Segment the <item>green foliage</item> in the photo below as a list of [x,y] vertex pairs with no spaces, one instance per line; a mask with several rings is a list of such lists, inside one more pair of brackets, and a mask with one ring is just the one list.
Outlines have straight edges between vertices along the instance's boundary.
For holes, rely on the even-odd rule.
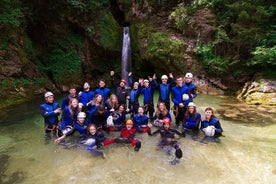
[[18,0],[1,0],[0,5],[0,28],[11,27],[18,27],[20,24],[20,19],[24,16],[21,10],[20,3],[20,1]]
[[254,56],[251,61],[251,62],[247,64],[250,66],[261,66],[265,67],[272,66],[276,66],[276,46],[274,46],[269,48],[261,47],[256,47],[255,51],[252,52],[252,53]]
[[207,70],[211,69],[215,73],[225,74],[230,71],[236,71],[237,73],[246,69],[247,73],[253,73],[257,70],[261,70],[275,67],[275,55],[276,35],[275,30],[276,26],[275,21],[276,6],[274,1],[270,0],[265,1],[263,0],[258,1],[246,0],[233,1],[231,0],[196,0],[191,3],[189,7],[187,7],[188,12],[196,12],[198,9],[206,7],[211,9],[217,15],[217,24],[216,39],[206,45],[201,45],[196,48],[196,52]]
[[148,59],[165,64],[165,65],[159,68],[170,67],[173,65],[178,65],[178,67],[182,67],[181,64],[182,64],[183,56],[183,52],[185,45],[183,41],[178,39],[175,37],[171,37],[165,32],[155,32],[157,33],[152,33],[148,35],[148,40],[147,51]]
[[47,73],[51,73],[55,80],[59,82],[61,82],[64,78],[65,77],[69,75],[73,75],[80,71],[81,63],[80,57],[78,51],[78,50],[82,48],[82,40],[80,36],[81,35],[73,34],[72,33],[68,35],[64,38],[65,39],[58,42],[53,43],[53,47],[49,54],[45,63],[48,63],[46,64],[37,64]]
[[104,14],[101,14],[102,16],[98,23],[98,33],[100,37],[100,41],[101,45],[102,46],[107,49],[115,50],[119,51],[121,50],[122,34],[122,29],[110,13],[105,12]]
[[77,9],[80,11],[86,12],[90,11],[91,12],[95,12],[97,11],[104,6],[108,5],[109,4],[109,0],[78,0],[66,0],[65,2],[70,8]]
[[174,21],[176,28],[182,32],[187,24],[188,20],[187,9],[183,7],[179,7],[175,9],[170,15],[170,19],[174,20]]
[[227,60],[225,60],[221,57],[214,54],[214,44],[208,44],[206,45],[201,45],[197,46],[195,51],[198,56],[199,56],[199,60],[203,65],[203,66],[209,74],[217,75],[221,75],[221,74],[226,72],[228,68],[228,65]]

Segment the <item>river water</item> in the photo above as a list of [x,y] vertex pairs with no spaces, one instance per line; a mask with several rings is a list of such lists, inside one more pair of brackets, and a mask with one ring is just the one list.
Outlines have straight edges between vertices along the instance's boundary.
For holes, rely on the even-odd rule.
[[[106,159],[93,155],[80,147],[74,148],[70,148],[55,144],[51,141],[46,143],[43,134],[43,120],[39,112],[39,104],[42,103],[42,99],[38,99],[31,102],[9,108],[0,113],[0,155],[0,168],[1,170],[0,183],[80,183],[112,183],[116,184],[135,183],[151,183],[162,184],[171,183],[175,184],[192,183],[276,183],[276,133],[275,112],[271,107],[266,111],[266,107],[262,107],[265,112],[270,112],[272,117],[268,122],[261,124],[256,123],[252,124],[243,122],[239,122],[237,117],[231,121],[232,118],[222,119],[223,116],[219,116],[225,137],[221,137],[221,143],[211,143],[205,144],[199,141],[192,140],[189,136],[179,139],[180,146],[183,151],[183,157],[178,165],[172,165],[168,162],[172,158],[156,148],[160,136],[150,137],[146,134],[136,136],[142,141],[142,147],[139,152],[134,152],[130,145],[122,145],[114,144],[104,148]],[[230,102],[233,108],[241,106],[240,102],[234,100],[228,97],[219,97],[200,95],[194,100],[198,105],[198,110],[202,115],[204,110],[207,106],[213,107],[217,110],[223,107]],[[258,106],[252,108],[259,112]],[[242,110],[248,108],[244,104]],[[258,122],[258,117],[254,119]]]

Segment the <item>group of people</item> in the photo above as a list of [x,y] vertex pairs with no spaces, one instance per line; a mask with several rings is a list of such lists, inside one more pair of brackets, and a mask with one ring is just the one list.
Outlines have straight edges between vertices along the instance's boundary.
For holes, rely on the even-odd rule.
[[[117,85],[114,71],[110,71],[111,83],[114,90],[106,87],[105,80],[101,79],[98,84],[98,88],[92,91],[88,82],[84,82],[83,90],[78,93],[75,87],[70,87],[69,93],[62,101],[61,109],[58,103],[54,101],[54,95],[51,91],[44,94],[45,102],[40,107],[41,113],[45,121],[45,135],[50,136],[53,132],[57,137],[54,142],[61,143],[68,137],[78,131],[81,137],[80,143],[86,145],[86,149],[94,153],[101,153],[101,147],[116,143],[130,143],[137,152],[141,147],[141,141],[134,137],[136,133],[148,133],[149,136],[160,134],[160,139],[159,146],[169,154],[174,154],[175,158],[172,162],[173,164],[178,163],[182,155],[182,151],[178,143],[176,138],[183,137],[187,134],[191,135],[193,139],[197,139],[201,131],[206,139],[218,142],[223,130],[218,119],[214,115],[213,109],[210,107],[206,108],[203,119],[196,109],[196,105],[192,100],[197,97],[196,90],[196,86],[193,82],[193,77],[192,73],[188,73],[184,76],[177,76],[175,79],[172,74],[161,76],[161,82],[159,83],[155,74],[151,77],[145,78],[139,78],[135,81],[131,72],[126,79],[120,79]],[[120,136],[116,138],[107,138],[106,135],[119,130]],[[159,92],[158,101],[155,109],[154,100],[154,93],[155,89]],[[172,116],[170,110],[174,113],[176,129],[171,129]],[[143,105],[139,101],[139,96],[143,96]],[[171,109],[171,100],[174,106]],[[181,132],[177,130],[181,128]],[[151,130],[155,127],[153,132]]]

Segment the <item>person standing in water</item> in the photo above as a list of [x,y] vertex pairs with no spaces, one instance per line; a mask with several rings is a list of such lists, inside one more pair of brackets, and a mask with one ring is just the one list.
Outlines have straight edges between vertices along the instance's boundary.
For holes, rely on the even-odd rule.
[[192,102],[195,97],[196,99],[197,94],[196,93],[196,86],[193,82],[192,84],[193,78],[193,74],[191,73],[186,73],[184,79],[185,84],[184,84],[188,89],[187,88],[187,93],[191,99]]
[[159,92],[158,105],[160,102],[164,102],[166,106],[166,109],[169,110],[170,110],[170,93],[171,89],[175,83],[172,73],[169,73],[169,76],[170,80],[168,83],[168,76],[166,75],[162,75],[161,78],[161,84],[157,84],[159,83],[155,82],[157,85],[158,90],[159,88]]
[[40,112],[44,119],[44,126],[45,136],[49,137],[51,132],[56,133],[56,128],[58,124],[59,120],[59,118],[58,118],[61,112],[61,111],[60,107],[58,103],[54,102],[54,94],[51,92],[46,92],[44,95],[45,101],[46,102],[40,105]]

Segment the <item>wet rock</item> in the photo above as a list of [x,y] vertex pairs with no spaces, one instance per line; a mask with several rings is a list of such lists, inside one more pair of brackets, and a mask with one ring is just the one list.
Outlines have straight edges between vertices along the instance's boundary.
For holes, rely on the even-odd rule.
[[[194,77],[194,82],[197,87],[197,92],[200,93],[212,95],[224,95],[225,91],[223,90],[227,89],[226,87],[222,85],[220,81],[218,79],[216,80],[211,80],[204,77],[200,76],[200,78],[196,77]],[[221,87],[223,88],[220,88]]]
[[241,92],[241,93],[238,94],[237,98],[243,100],[247,103],[250,104],[254,104],[258,105],[262,104],[267,105],[276,105],[276,81],[269,80],[265,79],[262,79],[258,81],[253,81],[245,83],[245,84]]

